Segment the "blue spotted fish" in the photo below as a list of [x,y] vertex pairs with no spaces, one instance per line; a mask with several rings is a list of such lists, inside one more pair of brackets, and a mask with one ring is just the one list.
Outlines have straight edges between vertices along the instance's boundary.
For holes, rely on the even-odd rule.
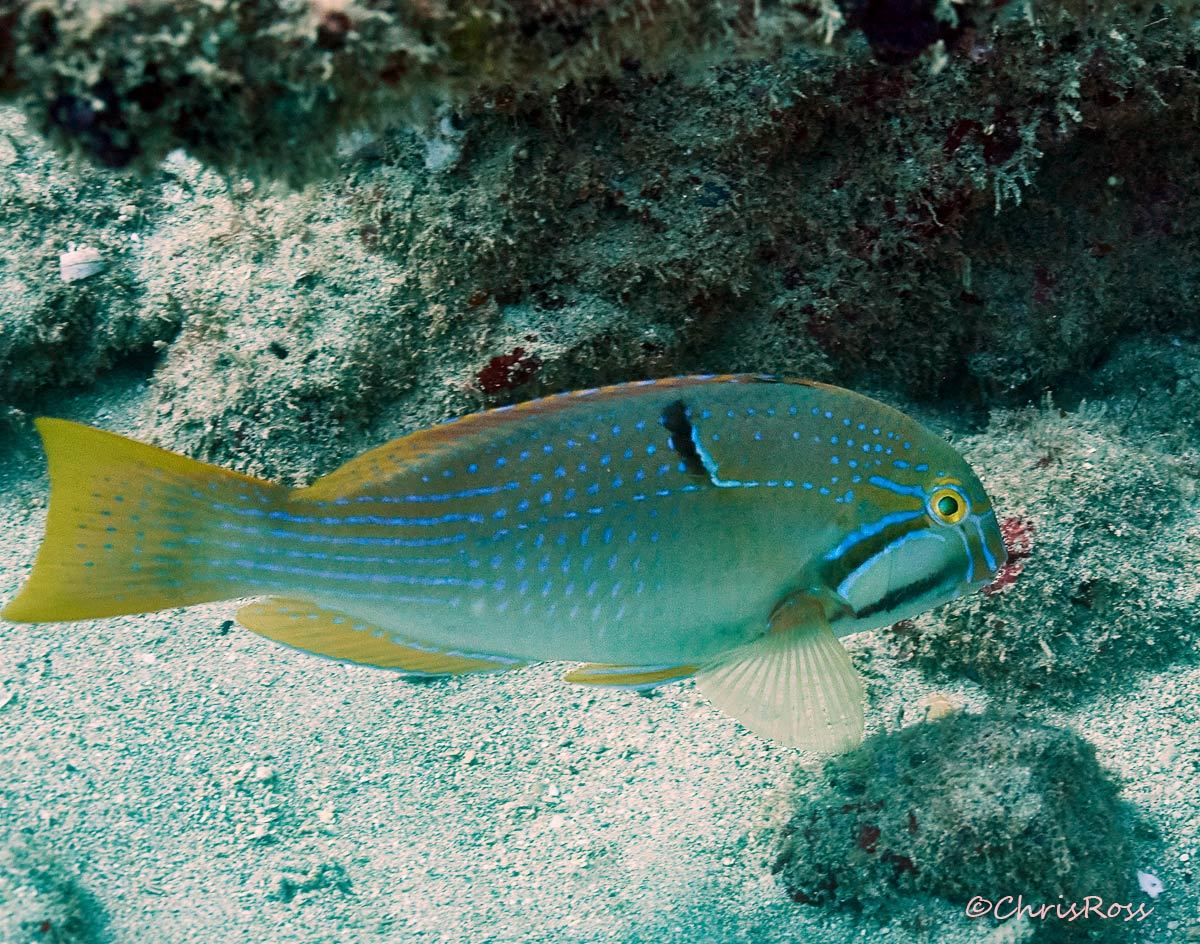
[[51,490],[46,536],[26,586],[0,614],[11,621],[56,621],[112,616],[225,599],[259,597],[236,614],[246,628],[289,646],[341,660],[427,675],[504,671],[544,659],[587,662],[565,675],[572,683],[640,688],[693,676],[710,701],[764,737],[813,750],[838,751],[859,742],[863,729],[863,689],[837,637],[895,622],[987,584],[1006,559],[991,503],[971,469],[947,442],[878,401],[828,385],[751,375],[677,377],[580,391],[480,413],[420,431],[365,453],[308,487],[293,490],[59,419],[37,420],[49,459]]

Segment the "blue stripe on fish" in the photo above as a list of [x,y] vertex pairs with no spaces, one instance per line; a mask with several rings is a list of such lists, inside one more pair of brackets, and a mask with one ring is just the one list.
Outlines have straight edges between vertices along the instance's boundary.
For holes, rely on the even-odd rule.
[[836,560],[863,540],[881,532],[891,525],[914,519],[923,515],[924,511],[907,511],[891,513],[861,527],[852,533],[825,555],[825,560],[830,561]]
[[351,537],[307,534],[279,529],[248,526],[237,526],[230,522],[219,522],[218,527],[224,530],[229,530],[250,535],[265,536],[287,539],[310,543],[326,543],[334,545],[355,545],[409,547],[421,547],[440,546],[465,541],[468,536],[464,533],[433,538],[396,538],[361,536]]
[[691,437],[693,445],[713,485],[724,488],[745,487],[756,487],[758,482],[743,482],[735,480],[724,480],[720,478],[718,466],[712,456],[705,448],[702,442],[697,428],[693,425],[691,429]]
[[869,483],[876,486],[898,494],[914,496],[924,499],[926,496],[926,490],[918,486],[912,486],[902,485],[884,477],[877,475],[873,475],[868,480]]
[[434,526],[442,524],[459,522],[480,523],[484,520],[484,516],[477,513],[449,513],[443,516],[420,518],[367,515],[330,516],[299,515],[279,510],[269,511],[261,509],[239,507],[213,501],[210,505],[214,510],[231,513],[239,516],[261,518],[301,524],[340,525],[373,525],[405,527],[410,526]]
[[[492,495],[504,491],[520,489],[520,482],[512,481],[501,485],[485,486],[453,492],[424,494],[415,494],[399,496],[356,496],[349,498],[315,502],[315,507],[342,506],[353,504],[371,503],[386,504],[443,502]],[[497,465],[504,465],[504,459],[496,459]]]
[[459,586],[482,590],[488,582],[477,577],[469,580],[452,577],[416,577],[405,574],[358,574],[337,570],[321,570],[255,561],[243,558],[233,559],[205,558],[196,562],[217,569],[224,569],[230,567],[273,573],[277,573],[339,581],[422,586]]
[[856,568],[840,582],[837,588],[837,593],[845,599],[856,582],[881,558],[892,553],[911,540],[934,538],[944,543],[945,539],[940,533],[926,531],[917,531],[907,533],[891,542]]
[[993,555],[988,548],[983,530],[981,518],[986,516],[974,515],[969,519],[974,526],[978,535],[982,551],[989,570],[994,572],[997,568],[997,563]]
[[954,529],[954,533],[958,535],[963,545],[966,558],[968,563],[965,581],[970,584],[973,579],[975,568],[975,559],[965,532],[960,529]]

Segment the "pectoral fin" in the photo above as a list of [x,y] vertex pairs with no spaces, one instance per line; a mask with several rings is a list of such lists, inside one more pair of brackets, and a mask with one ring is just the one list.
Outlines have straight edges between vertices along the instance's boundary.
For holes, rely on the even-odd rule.
[[697,674],[698,687],[712,703],[757,734],[789,746],[817,752],[840,753],[861,743],[864,727],[863,688],[847,654],[819,608],[789,601],[775,611],[769,633],[702,668]]
[[651,666],[587,664],[567,672],[563,677],[565,681],[576,684],[646,690],[691,676],[698,667],[694,665],[655,665]]
[[413,675],[432,676],[507,671],[528,664],[518,660],[500,656],[437,648],[398,637],[376,626],[345,613],[299,599],[270,598],[242,607],[237,613],[237,622],[258,634],[288,646],[332,659],[400,671]]

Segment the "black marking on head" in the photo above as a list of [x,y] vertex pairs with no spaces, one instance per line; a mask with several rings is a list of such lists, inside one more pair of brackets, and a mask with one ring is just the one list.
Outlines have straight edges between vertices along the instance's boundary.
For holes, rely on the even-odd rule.
[[855,611],[856,618],[864,618],[880,613],[895,609],[904,603],[917,598],[942,585],[951,583],[957,564],[949,563],[940,570],[916,582],[889,592],[879,599]]
[[660,423],[671,433],[669,442],[686,467],[689,473],[709,478],[709,473],[696,447],[694,436],[694,429],[689,416],[689,411],[683,400],[674,400],[665,407],[660,417]]

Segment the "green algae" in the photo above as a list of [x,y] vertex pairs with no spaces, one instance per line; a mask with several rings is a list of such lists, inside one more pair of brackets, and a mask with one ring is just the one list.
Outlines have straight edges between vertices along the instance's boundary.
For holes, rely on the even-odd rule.
[[[797,903],[862,910],[874,920],[920,929],[921,903],[929,894],[964,906],[977,895],[992,901],[1019,894],[1031,905],[1081,902],[1088,896],[1099,896],[1107,902],[1127,902],[1137,897],[1132,856],[1138,830],[1135,813],[1121,800],[1118,783],[1098,764],[1093,747],[1074,733],[1001,712],[976,715],[956,713],[935,722],[922,723],[868,739],[857,752],[829,762],[819,778],[801,776],[796,812],[778,834],[773,870]],[[1128,940],[1128,925],[1087,917],[1076,921],[1042,921],[1034,931],[1034,941]]]

